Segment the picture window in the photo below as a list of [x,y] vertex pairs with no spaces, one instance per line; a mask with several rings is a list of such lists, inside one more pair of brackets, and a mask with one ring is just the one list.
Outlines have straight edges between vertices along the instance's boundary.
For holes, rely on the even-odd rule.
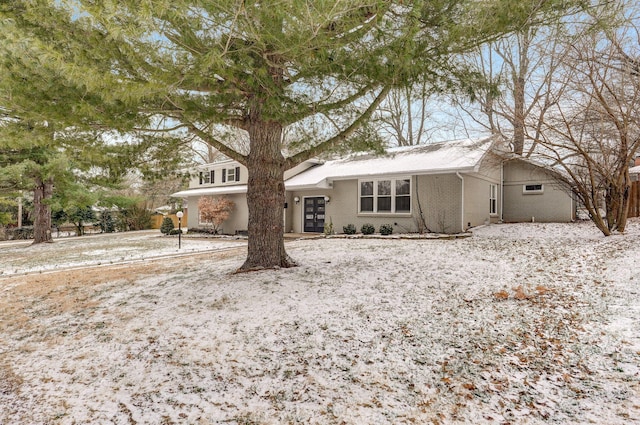
[[359,181],[359,213],[378,213],[382,214],[403,213],[411,213],[411,180],[408,178],[398,178],[396,179],[381,179],[363,180]]

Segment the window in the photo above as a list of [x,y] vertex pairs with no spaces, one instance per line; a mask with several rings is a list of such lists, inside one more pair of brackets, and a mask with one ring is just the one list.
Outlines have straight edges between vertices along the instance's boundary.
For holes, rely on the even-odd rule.
[[387,179],[363,180],[359,182],[359,213],[411,213],[411,180],[408,178],[400,178],[398,179]]
[[378,182],[377,210],[379,212],[392,212],[391,191],[391,180],[383,180]]
[[234,167],[236,168],[222,169],[222,181],[223,183],[228,182],[233,182],[240,181],[240,167]]
[[360,183],[360,212],[374,212],[374,200],[373,189],[374,181],[365,181]]
[[544,192],[544,186],[541,184],[528,184],[523,186],[523,193],[526,194],[540,194]]
[[490,184],[489,208],[490,215],[497,215],[497,185],[495,184]]
[[411,209],[411,196],[410,189],[411,185],[410,183],[410,179],[403,179],[399,180],[396,180],[395,201],[395,212],[403,212],[410,213]]
[[208,172],[199,172],[199,184],[209,184],[210,182],[211,174]]

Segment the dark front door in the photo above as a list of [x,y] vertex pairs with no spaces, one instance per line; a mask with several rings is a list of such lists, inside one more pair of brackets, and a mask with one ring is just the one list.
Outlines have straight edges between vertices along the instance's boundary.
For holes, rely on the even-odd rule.
[[304,198],[304,232],[311,232],[320,233],[324,232],[325,214],[325,201],[324,197],[310,197],[308,198]]

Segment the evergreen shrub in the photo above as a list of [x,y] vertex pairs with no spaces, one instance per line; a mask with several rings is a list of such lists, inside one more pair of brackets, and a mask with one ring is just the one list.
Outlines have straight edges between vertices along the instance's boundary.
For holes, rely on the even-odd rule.
[[361,229],[361,233],[365,235],[370,235],[374,233],[375,233],[375,228],[372,224],[368,223],[366,223],[362,225]]
[[169,217],[164,217],[160,229],[161,233],[165,234],[166,235],[170,234],[173,229],[174,229],[174,225],[173,220]]
[[20,228],[7,229],[6,236],[8,240],[19,240],[34,239],[34,230],[33,226],[24,226]]
[[114,214],[110,211],[106,210],[101,212],[99,222],[97,223],[103,233],[111,233],[115,232],[116,228],[116,222],[115,224]]
[[348,235],[352,235],[356,233],[356,228],[354,224],[349,224],[345,226],[343,226],[343,232]]
[[385,224],[381,225],[379,230],[381,235],[391,235],[393,232],[393,225],[389,224]]

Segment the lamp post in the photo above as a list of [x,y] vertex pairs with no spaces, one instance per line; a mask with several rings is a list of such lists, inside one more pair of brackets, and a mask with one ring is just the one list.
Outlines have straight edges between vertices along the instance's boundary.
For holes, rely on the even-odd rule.
[[179,250],[181,247],[181,233],[182,235],[181,226],[181,220],[184,214],[182,211],[178,211],[176,214],[176,215],[178,219],[178,241],[179,241],[178,246]]

